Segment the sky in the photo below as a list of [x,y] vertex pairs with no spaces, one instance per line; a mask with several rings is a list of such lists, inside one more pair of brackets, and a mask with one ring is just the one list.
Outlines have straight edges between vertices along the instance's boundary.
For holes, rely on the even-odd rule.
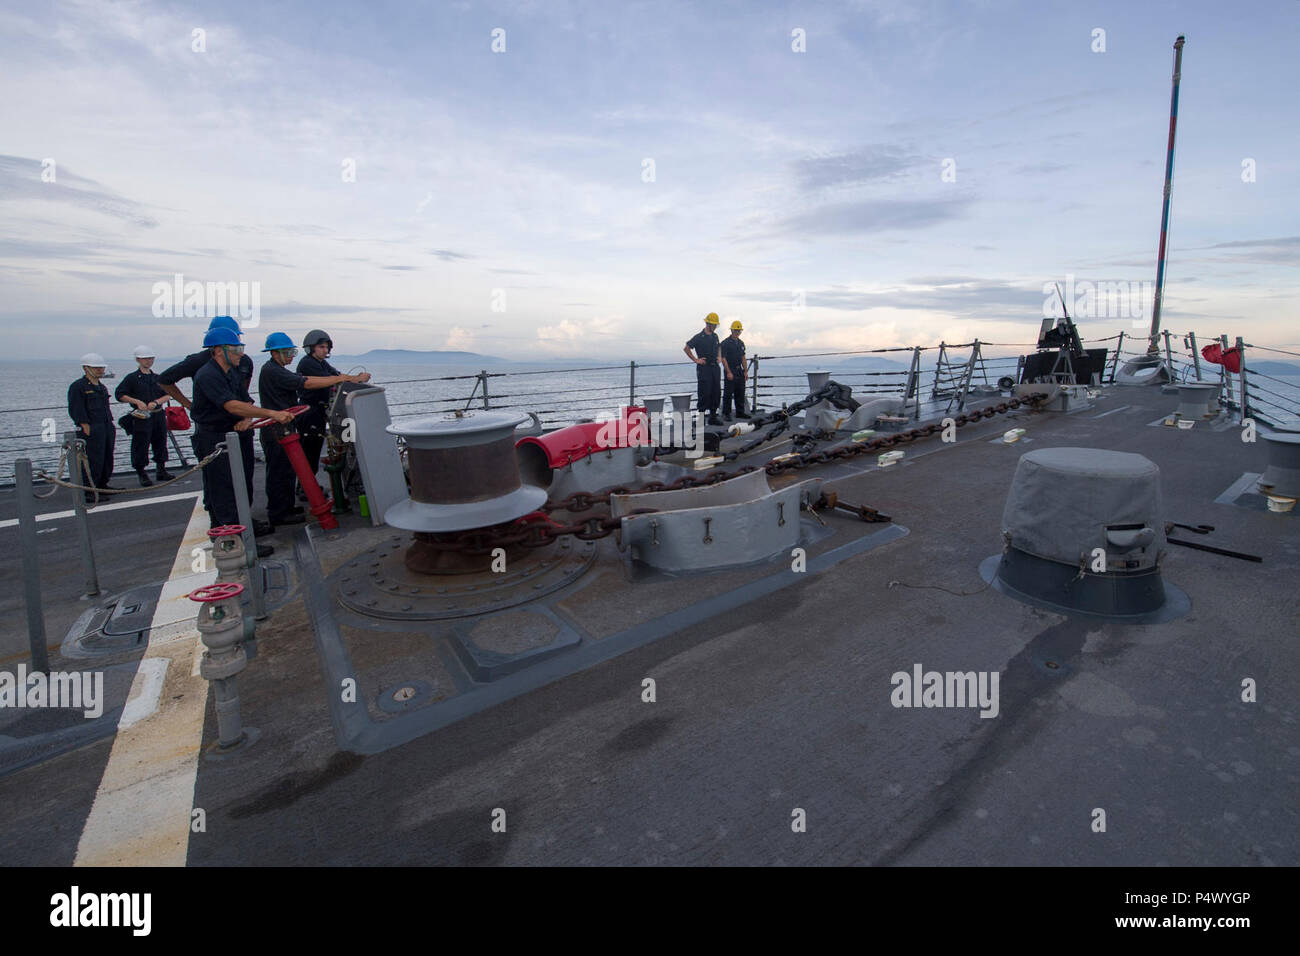
[[[1062,283],[1084,338],[1146,334],[1159,233],[1175,36],[1185,34],[1163,327],[1281,346],[1300,345],[1300,107],[1294,102],[1300,2],[943,2],[892,0],[835,3],[647,2],[392,3],[388,2],[0,3],[0,319],[10,359],[127,354],[140,343],[169,356],[197,349],[208,316],[163,300],[160,289],[182,282],[239,283],[254,349],[267,332],[326,328],[341,354],[385,348],[469,350],[516,360],[580,357],[622,362],[672,357],[711,311],[743,322],[751,355],[880,348],[982,339],[1004,355],[1035,339],[1053,283]],[[1132,283],[1128,309],[1109,311],[1081,293],[1088,283]]]

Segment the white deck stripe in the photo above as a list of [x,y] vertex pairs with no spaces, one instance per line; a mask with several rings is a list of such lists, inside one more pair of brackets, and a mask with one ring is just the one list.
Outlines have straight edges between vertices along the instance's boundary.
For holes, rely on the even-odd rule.
[[126,721],[121,721],[94,803],[83,827],[75,862],[76,866],[184,866],[187,858],[191,814],[209,685],[186,667],[200,643],[192,622],[186,632],[176,633],[189,592],[216,579],[215,569],[198,574],[192,572],[192,549],[207,544],[208,516],[197,500],[168,581],[164,584],[153,619],[162,635],[155,641],[155,627],[150,628],[151,641],[131,693],[144,694],[159,665],[144,666],[151,659],[179,659],[183,666],[167,668],[160,710],[128,727]]
[[[149,505],[183,500],[200,497],[202,492],[189,492],[143,499],[105,504],[94,506],[88,509],[91,515],[103,512],[123,510]],[[73,509],[64,511],[40,514],[36,516],[37,522],[56,520],[74,517],[76,513]],[[11,527],[18,525],[18,519],[0,520],[0,529]]]

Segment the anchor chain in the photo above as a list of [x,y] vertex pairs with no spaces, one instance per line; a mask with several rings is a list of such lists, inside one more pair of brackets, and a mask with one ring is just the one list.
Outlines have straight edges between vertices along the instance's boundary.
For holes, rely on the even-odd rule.
[[[423,537],[424,545],[435,550],[487,555],[497,548],[520,547],[533,549],[544,547],[567,535],[589,542],[607,537],[621,527],[621,517],[595,515],[567,524],[552,517],[553,512],[586,513],[600,506],[609,507],[613,495],[633,495],[708,486],[762,469],[772,476],[907,443],[939,433],[943,428],[942,423],[933,423],[902,432],[847,444],[830,450],[797,452],[778,456],[762,466],[748,465],[729,472],[714,471],[704,475],[685,475],[671,482],[649,482],[635,490],[617,486],[601,493],[576,492],[563,499],[545,502],[539,509],[508,524]],[[1044,396],[1029,396],[1023,399],[1014,399],[953,417],[958,427],[1024,406],[1033,407],[1043,400]],[[834,491],[823,494],[814,506],[843,511],[867,522],[884,523],[893,520],[869,507],[840,501]],[[628,515],[657,513],[658,509],[645,508],[629,511]],[[732,461],[740,452],[730,452],[723,457]]]

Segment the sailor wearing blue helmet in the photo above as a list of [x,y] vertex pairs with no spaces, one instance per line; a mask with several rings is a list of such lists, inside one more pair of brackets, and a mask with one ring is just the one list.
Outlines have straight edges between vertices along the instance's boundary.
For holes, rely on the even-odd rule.
[[[340,374],[325,376],[304,375],[287,368],[297,350],[289,336],[282,332],[273,332],[266,339],[264,352],[269,352],[272,360],[263,365],[259,374],[259,400],[265,408],[280,410],[298,405],[297,396],[300,391],[313,391],[326,389],[344,382],[365,383],[371,378],[368,373],[352,375]],[[266,489],[268,521],[273,525],[302,523],[305,519],[302,508],[295,505],[294,496],[295,474],[284,450],[268,428],[261,433],[261,442],[266,462]]]
[[[210,350],[206,349],[190,354],[158,375],[158,382],[163,391],[187,409],[191,409],[191,400],[180,391],[177,383],[184,379],[193,379],[198,371],[211,360]],[[237,321],[229,316],[217,316],[212,319],[207,331],[221,329],[234,333],[237,342],[242,333]],[[238,362],[239,371],[244,380],[244,389],[251,387],[254,368],[252,360],[246,355],[242,355]],[[254,518],[253,529],[255,534],[264,535],[271,533],[270,525]],[[251,471],[248,480],[247,490],[250,502],[254,499]]]
[[[204,346],[209,359],[194,375],[194,396],[190,412],[195,424],[192,443],[195,454],[201,459],[209,455],[230,431],[238,432],[246,484],[252,495],[253,445],[250,427],[254,418],[269,417],[283,425],[292,421],[293,416],[286,411],[267,409],[253,404],[240,365],[244,349],[237,334],[228,328],[210,328],[204,338]],[[203,468],[205,503],[212,526],[237,524],[239,520],[229,460],[219,457]],[[258,555],[264,556],[272,552],[271,546],[258,544]]]

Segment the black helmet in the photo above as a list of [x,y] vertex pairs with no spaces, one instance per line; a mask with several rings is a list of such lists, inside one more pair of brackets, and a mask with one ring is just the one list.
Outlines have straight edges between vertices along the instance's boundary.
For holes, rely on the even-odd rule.
[[332,349],[332,342],[326,332],[316,329],[308,332],[305,337],[303,343],[304,348],[310,349],[316,345],[323,343],[328,344]]

